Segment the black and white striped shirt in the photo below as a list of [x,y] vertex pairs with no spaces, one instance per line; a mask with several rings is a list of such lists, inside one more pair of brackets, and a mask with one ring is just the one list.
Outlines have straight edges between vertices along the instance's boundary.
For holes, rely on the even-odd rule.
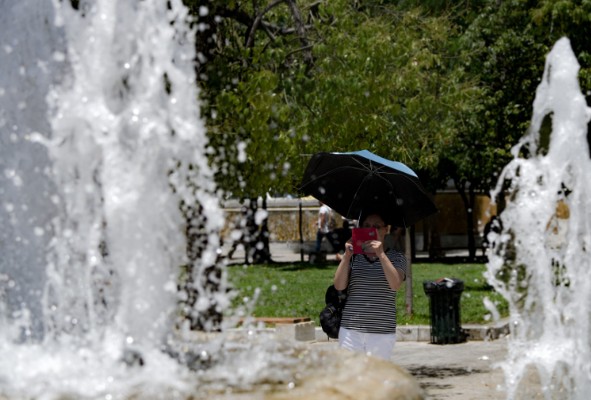
[[[396,292],[390,288],[379,260],[371,261],[363,255],[355,255],[352,262],[351,266],[347,300],[342,317],[341,326],[348,329],[369,333],[392,334],[396,332]],[[396,268],[403,272],[403,276],[406,276],[407,263],[406,259],[402,253],[392,249],[385,252],[388,258]]]

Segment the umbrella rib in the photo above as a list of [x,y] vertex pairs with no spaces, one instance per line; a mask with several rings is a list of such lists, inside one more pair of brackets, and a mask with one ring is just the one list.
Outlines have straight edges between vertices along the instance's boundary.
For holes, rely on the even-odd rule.
[[369,166],[366,165],[357,159],[353,157],[353,161],[357,162],[360,165],[361,169],[369,171],[373,171],[373,164],[372,160],[368,160],[369,162]]
[[347,169],[363,170],[367,170],[367,168],[358,168],[350,166],[344,166],[340,167],[336,167],[330,171],[318,176],[315,178],[309,181],[306,185],[308,185],[320,179],[330,175],[340,170]]
[[401,171],[399,172],[392,172],[392,173],[385,171],[381,171],[385,169],[388,170],[390,167],[384,165],[378,164],[376,168],[376,163],[369,159],[369,167],[365,164],[355,158],[352,159],[359,165],[357,168],[353,166],[347,166],[337,167],[330,171],[324,174],[317,177],[309,182],[308,184],[312,183],[319,179],[323,178],[337,171],[344,169],[353,169],[357,170],[368,171],[372,173],[378,172],[384,174],[392,174],[407,175]]
[[370,178],[373,175],[371,174],[365,176],[358,186],[356,191],[350,204],[349,203],[349,208],[347,212],[347,214],[349,214],[354,203],[355,203],[355,199],[357,199],[357,196],[362,187],[366,180]]
[[353,159],[358,163],[359,163],[362,169],[369,171],[373,174],[380,175],[400,175],[406,177],[413,178],[406,173],[402,171],[396,170],[392,170],[392,167],[380,164],[373,161],[369,159],[369,167],[362,163],[358,159]]
[[416,186],[423,191],[414,181],[411,177],[403,173],[400,174],[388,172],[383,172],[380,174],[376,174],[377,177],[385,182],[390,187],[393,192],[396,192],[395,187],[392,183],[392,182],[385,178],[383,175],[397,175],[404,179],[413,183],[415,183],[415,187]]

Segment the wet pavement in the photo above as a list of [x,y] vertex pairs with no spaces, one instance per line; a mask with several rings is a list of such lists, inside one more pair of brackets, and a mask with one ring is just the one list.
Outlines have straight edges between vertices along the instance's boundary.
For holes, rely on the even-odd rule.
[[[424,391],[426,400],[442,400],[446,399],[465,400],[499,400],[507,398],[504,386],[504,378],[503,371],[496,365],[505,359],[507,350],[505,338],[489,341],[470,341],[459,344],[437,345],[426,342],[397,342],[394,351],[392,361],[410,372],[417,380]],[[316,342],[310,345],[331,346],[339,346],[335,340],[330,342]]]
[[506,358],[506,339],[498,339],[491,341],[475,341],[450,345],[436,345],[425,342],[397,342],[394,352],[393,361],[409,371],[419,382],[426,394],[427,399],[485,400],[494,399],[506,399],[503,371],[495,365]]

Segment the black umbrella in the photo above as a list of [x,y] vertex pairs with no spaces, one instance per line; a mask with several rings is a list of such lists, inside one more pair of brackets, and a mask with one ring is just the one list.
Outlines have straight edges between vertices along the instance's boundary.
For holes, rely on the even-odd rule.
[[346,218],[359,219],[362,213],[376,212],[383,216],[388,224],[407,228],[420,220],[438,211],[420,182],[415,172],[403,163],[385,159],[374,154],[367,150],[345,153],[333,153],[323,152],[313,155],[307,166],[301,185],[302,193],[313,196]]

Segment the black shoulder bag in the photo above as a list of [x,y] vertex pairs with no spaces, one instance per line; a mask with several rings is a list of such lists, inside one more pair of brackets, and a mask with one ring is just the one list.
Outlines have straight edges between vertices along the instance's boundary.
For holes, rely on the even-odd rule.
[[[347,289],[339,291],[332,285],[327,288],[325,296],[325,308],[320,313],[319,317],[321,326],[323,330],[328,336],[330,338],[337,339],[341,323],[342,312],[346,303],[347,295]],[[350,270],[349,274],[351,274]],[[350,275],[349,276],[350,281]]]
[[329,337],[334,339],[338,338],[338,334],[341,322],[342,312],[345,305],[347,296],[346,289],[343,291],[339,291],[332,285],[327,288],[325,299],[326,306],[320,313],[319,317],[321,326],[323,330]]

